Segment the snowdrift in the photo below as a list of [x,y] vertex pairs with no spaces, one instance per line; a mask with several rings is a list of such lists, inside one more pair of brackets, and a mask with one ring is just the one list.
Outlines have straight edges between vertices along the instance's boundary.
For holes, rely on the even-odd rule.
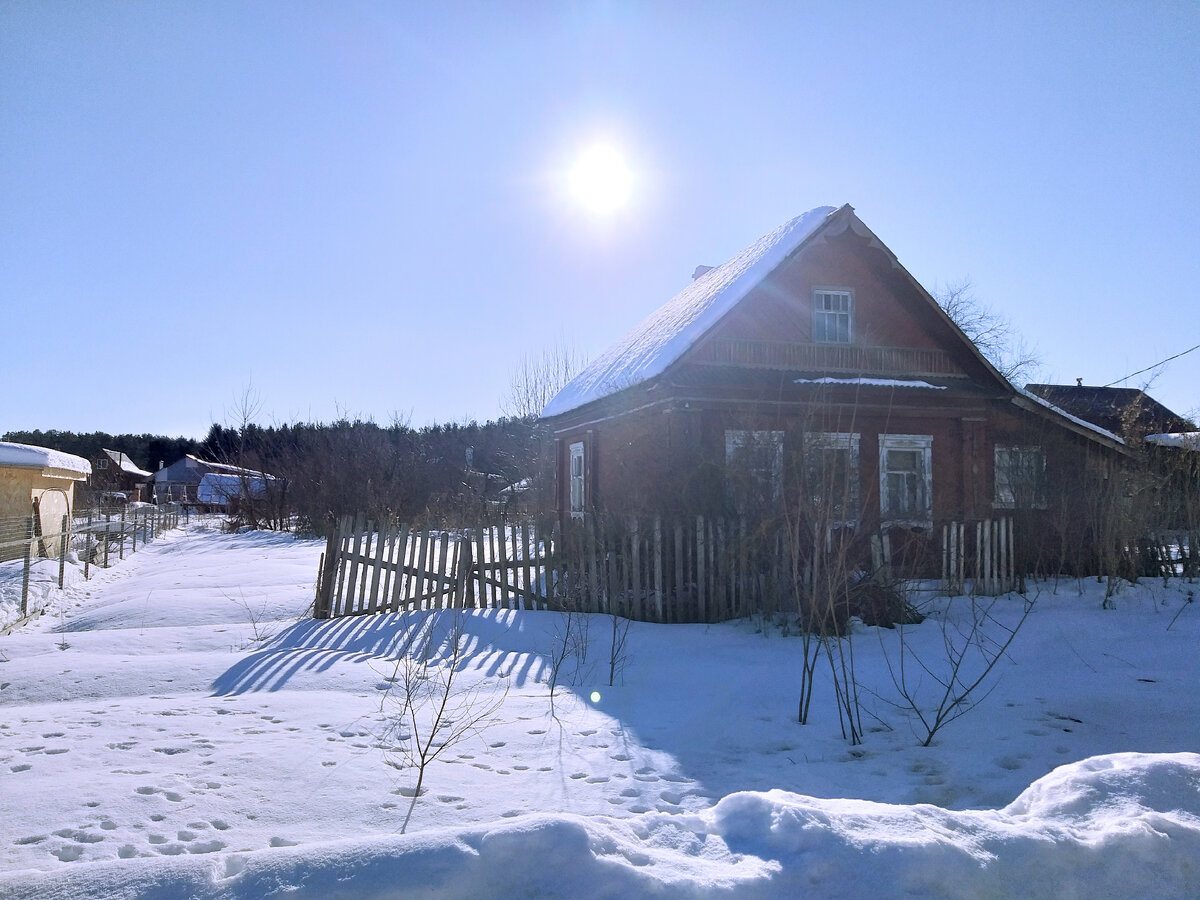
[[780,791],[734,793],[696,816],[649,814],[633,819],[534,815],[466,831],[435,830],[409,836],[363,835],[361,839],[214,857],[104,862],[57,874],[9,873],[0,882],[6,898],[87,896],[117,898],[290,898],[296,900],[381,900],[406,897],[663,897],[980,898],[1176,898],[1193,896],[1200,879],[1200,755],[1125,753],[1092,758],[1060,768],[1034,783],[1006,808],[989,811],[951,811],[928,805],[903,806],[856,800],[817,799]]

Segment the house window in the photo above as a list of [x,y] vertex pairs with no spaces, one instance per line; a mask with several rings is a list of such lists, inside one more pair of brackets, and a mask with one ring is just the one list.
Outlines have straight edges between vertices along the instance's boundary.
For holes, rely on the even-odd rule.
[[585,510],[585,469],[584,442],[576,442],[569,445],[569,493],[570,513],[573,518],[581,518]]
[[1046,508],[1045,457],[1042,447],[995,446],[994,455],[994,478],[995,486],[994,505],[999,508],[1014,508],[1037,509]]
[[96,461],[96,470],[106,470],[108,467],[108,462],[107,458],[101,458]]
[[827,524],[848,524],[857,521],[859,510],[859,435],[855,433],[811,433],[806,435],[803,465],[804,491],[815,520]]
[[784,432],[765,430],[726,430],[726,481],[729,498],[733,506],[740,512],[760,511],[776,504],[782,495],[782,479]]
[[880,482],[881,516],[886,520],[928,525],[932,520],[932,435],[880,434]]
[[818,289],[814,291],[813,308],[813,341],[820,343],[850,343],[852,332],[852,295],[851,291]]

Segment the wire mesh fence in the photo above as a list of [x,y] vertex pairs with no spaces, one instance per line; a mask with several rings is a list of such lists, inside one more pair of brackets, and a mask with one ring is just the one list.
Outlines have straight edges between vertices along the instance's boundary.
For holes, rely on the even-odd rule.
[[42,611],[51,592],[80,577],[87,579],[98,569],[111,567],[151,542],[164,531],[177,527],[188,512],[178,503],[163,504],[133,503],[128,505],[77,507],[71,515],[55,515],[36,509],[27,516],[0,517],[0,628],[8,627]]

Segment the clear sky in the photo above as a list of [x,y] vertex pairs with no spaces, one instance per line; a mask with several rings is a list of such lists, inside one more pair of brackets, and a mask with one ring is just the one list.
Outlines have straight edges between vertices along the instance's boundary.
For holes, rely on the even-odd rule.
[[[0,428],[204,435],[211,421],[230,422],[248,386],[261,403],[260,421],[328,420],[342,414],[425,423],[494,418],[518,358],[561,340],[593,356],[685,285],[697,263],[716,264],[809,207],[849,203],[928,289],[964,277],[1042,353],[1044,380],[1106,384],[1200,342],[1200,5],[1193,3],[781,3],[15,2],[0,0]],[[631,171],[627,202],[601,211],[572,191],[571,170],[597,144],[624,159]],[[1200,349],[1162,368],[1149,392],[1181,414],[1200,409]]]

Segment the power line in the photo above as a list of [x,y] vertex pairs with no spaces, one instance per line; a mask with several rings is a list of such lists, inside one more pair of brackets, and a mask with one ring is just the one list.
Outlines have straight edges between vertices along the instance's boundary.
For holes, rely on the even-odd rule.
[[1104,387],[1110,387],[1135,376],[1149,371],[1188,354],[1200,348],[1200,343],[1190,348],[1160,361],[1152,365],[1132,373],[1103,386]]

